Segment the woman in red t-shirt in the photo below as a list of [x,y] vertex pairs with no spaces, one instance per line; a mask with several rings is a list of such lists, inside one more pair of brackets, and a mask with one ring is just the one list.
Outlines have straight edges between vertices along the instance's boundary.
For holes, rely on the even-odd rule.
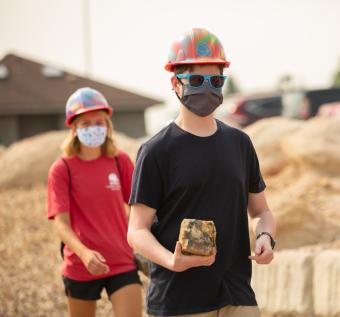
[[64,156],[56,161],[50,169],[48,179],[48,219],[54,219],[57,230],[65,246],[63,250],[63,278],[71,317],[95,317],[96,300],[100,298],[101,291],[105,288],[109,298],[112,302],[115,317],[131,316],[142,317],[141,291],[141,285],[137,272],[132,250],[127,243],[127,229],[129,209],[127,205],[130,193],[133,165],[127,154],[117,149],[112,138],[113,130],[111,121],[112,109],[102,94],[92,88],[81,88],[71,95],[66,104],[66,124],[70,129],[70,134],[63,144]]

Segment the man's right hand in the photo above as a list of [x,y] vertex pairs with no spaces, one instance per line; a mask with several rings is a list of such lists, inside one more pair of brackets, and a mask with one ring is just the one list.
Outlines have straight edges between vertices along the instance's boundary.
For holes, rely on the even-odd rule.
[[87,269],[91,274],[96,275],[100,275],[109,272],[109,266],[105,264],[106,260],[105,259],[99,252],[88,249],[86,249],[83,253],[81,257],[81,259]]
[[215,261],[216,253],[216,249],[214,249],[213,255],[207,256],[187,255],[183,255],[181,245],[179,241],[177,241],[175,249],[170,265],[170,270],[177,272],[181,272],[186,270],[190,268],[204,266],[211,266]]

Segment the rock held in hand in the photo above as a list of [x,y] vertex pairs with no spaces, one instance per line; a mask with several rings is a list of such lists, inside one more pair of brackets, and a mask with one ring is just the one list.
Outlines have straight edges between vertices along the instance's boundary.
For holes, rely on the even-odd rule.
[[179,241],[182,247],[182,253],[188,255],[195,255],[208,256],[213,254],[213,250],[216,245],[216,231],[215,226],[213,221],[208,221],[193,219],[183,219],[181,225],[179,237]]

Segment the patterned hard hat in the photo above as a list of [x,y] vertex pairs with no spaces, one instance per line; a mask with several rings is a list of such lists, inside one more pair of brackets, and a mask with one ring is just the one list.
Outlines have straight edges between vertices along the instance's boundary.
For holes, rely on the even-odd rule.
[[172,44],[169,54],[167,63],[165,69],[171,72],[174,72],[174,66],[184,64],[220,64],[225,67],[229,67],[230,62],[226,60],[225,53],[222,44],[216,36],[205,29],[195,28],[184,34]]
[[75,91],[68,99],[66,105],[66,120],[65,122],[67,126],[71,126],[71,123],[75,116],[84,113],[97,110],[106,110],[111,117],[113,110],[108,104],[107,100],[105,98],[101,93],[94,89],[87,87],[84,88],[81,88]]

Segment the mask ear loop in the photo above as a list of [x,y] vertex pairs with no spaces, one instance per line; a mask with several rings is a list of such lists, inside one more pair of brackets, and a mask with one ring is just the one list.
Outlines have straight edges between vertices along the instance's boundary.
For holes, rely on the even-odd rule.
[[[178,81],[182,86],[183,88],[184,85],[179,77],[178,79],[176,75],[176,77]],[[179,101],[181,101],[181,99],[176,91],[175,92],[175,93]]]

